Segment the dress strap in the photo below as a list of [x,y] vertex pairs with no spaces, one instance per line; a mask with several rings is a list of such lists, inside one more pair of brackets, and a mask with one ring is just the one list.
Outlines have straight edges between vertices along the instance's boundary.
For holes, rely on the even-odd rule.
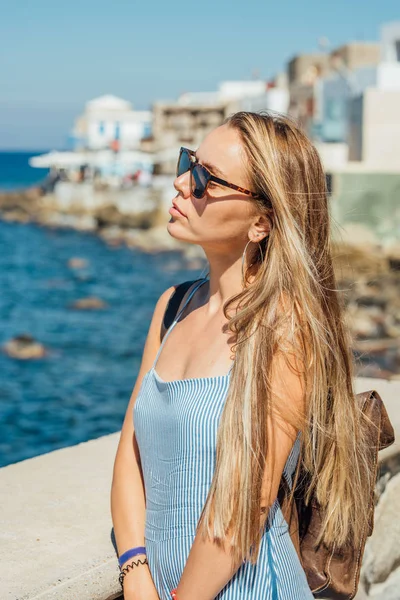
[[160,346],[156,356],[153,363],[153,368],[154,368],[158,358],[166,339],[179,319],[179,318],[187,305],[197,290],[204,282],[209,280],[205,278],[199,281],[194,287],[188,296],[184,304],[177,314],[174,320],[166,332],[163,338]]

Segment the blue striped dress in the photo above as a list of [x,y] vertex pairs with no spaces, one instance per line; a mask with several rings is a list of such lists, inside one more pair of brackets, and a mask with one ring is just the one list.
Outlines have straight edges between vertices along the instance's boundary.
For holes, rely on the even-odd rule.
[[[166,333],[151,369],[145,374],[134,405],[133,414],[134,426],[141,459],[145,487],[146,503],[145,542],[150,572],[161,600],[170,600],[170,591],[178,585],[195,535],[196,525],[207,496],[215,466],[217,428],[228,389],[231,367],[226,375],[164,381],[154,368],[165,341],[189,301],[205,279],[194,286],[185,303]],[[277,499],[271,508],[263,536],[257,564],[243,563],[217,596],[217,600],[301,600],[313,598]],[[299,454],[299,436],[295,442],[284,468],[284,474],[290,485]]]

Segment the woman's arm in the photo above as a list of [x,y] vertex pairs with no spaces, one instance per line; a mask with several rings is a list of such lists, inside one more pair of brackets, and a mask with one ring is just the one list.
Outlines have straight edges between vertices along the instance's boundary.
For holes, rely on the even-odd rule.
[[[196,534],[177,589],[177,600],[212,600],[228,582],[239,568],[241,563],[234,565],[230,556],[227,545],[222,549],[208,539],[204,541]],[[262,506],[271,506],[276,499],[283,470],[297,434],[296,428],[289,424],[287,420],[275,413],[268,418],[267,426],[268,436],[268,452],[263,481]],[[274,392],[274,400],[279,406],[286,407],[288,413],[304,414],[304,380],[300,366],[293,354],[281,353],[273,359],[272,376],[272,388]]]
[[[119,555],[131,548],[138,546],[145,546],[144,530],[145,524],[145,492],[140,463],[139,450],[136,441],[133,423],[133,407],[145,373],[150,370],[160,345],[160,329],[166,306],[174,288],[170,286],[160,297],[155,308],[145,344],[140,368],[124,419],[114,465],[111,492],[111,511],[115,537]],[[125,599],[133,600],[140,599],[157,600],[158,596],[149,569],[148,565],[139,565],[128,572],[124,579],[124,585]],[[136,559],[144,557],[139,555]]]

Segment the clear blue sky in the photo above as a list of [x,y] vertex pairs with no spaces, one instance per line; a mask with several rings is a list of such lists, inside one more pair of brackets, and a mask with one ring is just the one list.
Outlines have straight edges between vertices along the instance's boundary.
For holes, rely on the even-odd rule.
[[351,40],[379,41],[381,24],[400,19],[399,0],[336,0],[330,3],[314,0],[271,2],[264,0],[218,0],[182,1],[150,0],[138,2],[133,0],[67,0],[15,0],[2,2],[0,28],[0,148],[41,148],[63,147],[74,118],[82,109],[85,102],[101,94],[112,93],[132,101],[136,108],[148,108],[155,99],[173,99],[183,91],[214,90],[222,79],[249,79],[256,68],[264,79],[285,68],[286,62],[297,53],[318,50],[318,38],[326,36],[334,47]]

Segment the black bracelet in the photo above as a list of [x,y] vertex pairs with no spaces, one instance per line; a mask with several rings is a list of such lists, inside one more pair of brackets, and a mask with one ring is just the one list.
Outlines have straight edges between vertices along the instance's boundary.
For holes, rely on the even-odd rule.
[[119,581],[122,588],[123,588],[123,582],[124,578],[129,571],[131,569],[135,566],[137,566],[140,564],[145,565],[143,564],[148,564],[147,558],[142,559],[144,560],[138,559],[137,561],[133,561],[129,564],[122,568],[120,566],[120,570]]

